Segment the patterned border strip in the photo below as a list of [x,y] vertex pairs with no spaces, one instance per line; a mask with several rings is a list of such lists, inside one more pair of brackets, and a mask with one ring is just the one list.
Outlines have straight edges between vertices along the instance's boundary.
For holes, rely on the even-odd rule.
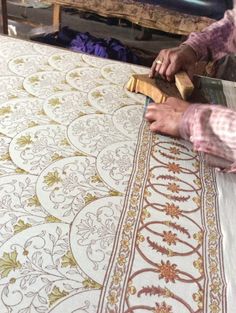
[[104,278],[103,288],[100,299],[98,312],[102,313],[107,312],[122,312],[123,304],[125,297],[125,293],[127,282],[131,268],[134,254],[134,247],[140,218],[143,199],[143,195],[149,170],[148,164],[152,145],[152,135],[150,132],[147,123],[143,122],[140,129],[137,145],[138,148],[135,154],[134,163],[134,167],[131,176],[123,209],[123,211],[117,231],[117,237],[113,247],[113,251],[105,279]]
[[219,209],[215,176],[215,170],[205,164],[203,154],[199,154],[200,164],[200,175],[203,187],[202,202],[202,218],[205,231],[204,242],[204,252],[205,256],[204,258],[205,278],[204,311],[206,313],[227,313],[226,302],[226,283],[224,273],[222,239],[219,216]]

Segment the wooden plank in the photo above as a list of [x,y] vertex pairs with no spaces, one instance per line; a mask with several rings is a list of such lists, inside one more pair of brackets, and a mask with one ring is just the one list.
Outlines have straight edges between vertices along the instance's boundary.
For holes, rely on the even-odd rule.
[[98,6],[98,0],[47,0],[48,3],[59,4],[65,6],[73,7],[79,10],[89,12],[95,13],[102,16],[109,17],[114,17],[126,19],[134,23],[148,28],[157,29],[166,32],[182,35],[187,35],[194,31],[200,31],[215,21],[215,20],[205,17],[197,16],[188,14],[184,14],[173,10],[166,9],[158,5],[146,4],[131,0],[127,1],[113,0],[108,0],[100,1]]

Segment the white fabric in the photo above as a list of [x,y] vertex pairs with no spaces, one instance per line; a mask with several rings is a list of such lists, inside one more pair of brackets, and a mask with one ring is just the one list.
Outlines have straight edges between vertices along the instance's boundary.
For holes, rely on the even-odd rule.
[[227,313],[231,313],[235,312],[236,283],[236,192],[235,194],[236,186],[236,174],[229,174],[217,173],[216,176],[219,195],[219,208],[220,214],[221,228],[223,236],[223,253],[224,259],[225,273],[227,285]]
[[[227,284],[227,313],[235,312],[236,284],[236,216],[236,174],[229,174],[217,173],[216,176],[217,180],[217,184],[219,195],[219,201],[221,228],[223,236],[223,252],[225,269],[225,273]],[[236,93],[236,83],[234,82],[222,81],[224,94],[226,98],[227,106],[235,111],[236,108],[236,103],[235,99]]]

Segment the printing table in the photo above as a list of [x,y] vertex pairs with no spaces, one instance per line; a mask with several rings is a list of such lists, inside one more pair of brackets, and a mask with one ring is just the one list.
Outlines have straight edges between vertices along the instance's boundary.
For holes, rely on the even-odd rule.
[[[235,228],[236,214],[234,205],[236,180],[234,175],[221,174],[206,165],[203,155],[195,153],[187,142],[151,133],[143,117],[144,96],[127,92],[124,86],[132,73],[147,73],[147,68],[76,53],[31,42],[0,36],[0,245],[0,312],[25,313],[133,312],[180,313],[233,313],[235,290]],[[206,80],[202,79],[203,88],[212,101],[224,101],[229,105],[233,100],[234,83]]]

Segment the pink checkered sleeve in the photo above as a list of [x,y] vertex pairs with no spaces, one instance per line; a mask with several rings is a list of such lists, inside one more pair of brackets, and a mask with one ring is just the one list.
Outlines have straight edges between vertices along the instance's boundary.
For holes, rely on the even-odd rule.
[[[194,104],[189,106],[189,107],[184,114],[180,124],[180,131],[181,137],[192,142],[195,151],[204,152],[209,158],[209,155],[213,156],[214,160],[219,159],[218,164],[222,164],[222,159],[226,167],[222,170],[229,172],[236,172],[236,111],[233,111],[225,107],[217,105],[212,105]],[[221,168],[225,166],[219,165]]]
[[183,44],[191,46],[196,53],[198,58],[198,60],[202,59],[210,61],[219,59],[228,54],[236,52],[236,5],[233,10],[229,10],[225,12],[224,18],[212,24],[201,32],[196,33],[196,32],[191,33],[189,37]]

